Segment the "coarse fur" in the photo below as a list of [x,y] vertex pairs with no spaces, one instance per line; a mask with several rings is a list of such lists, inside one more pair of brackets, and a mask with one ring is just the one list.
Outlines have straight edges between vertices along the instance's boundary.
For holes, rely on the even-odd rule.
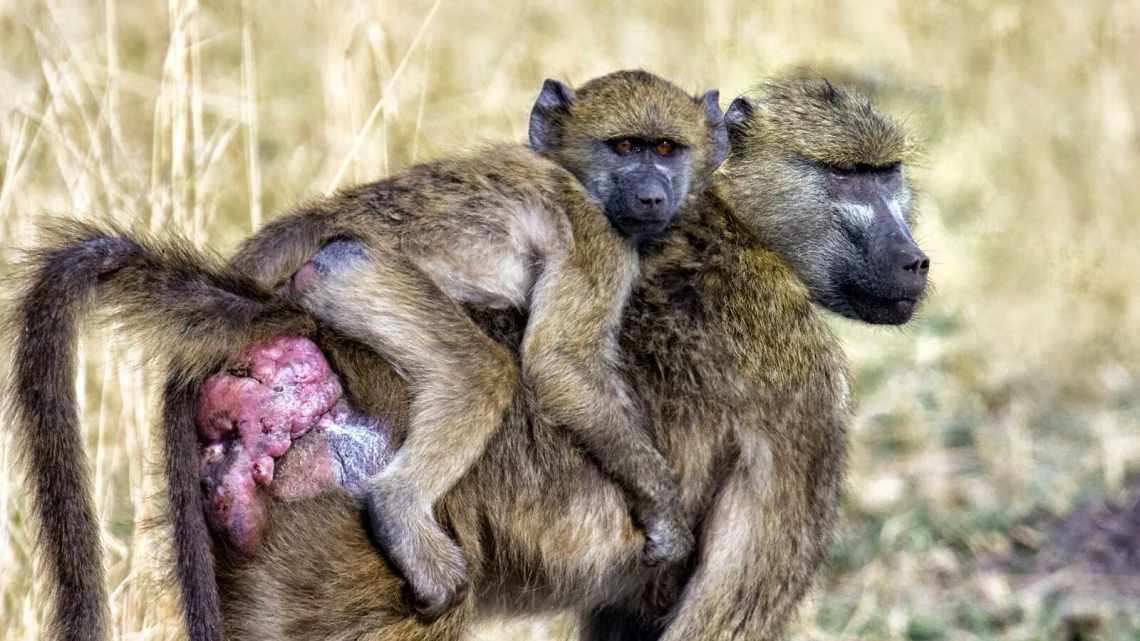
[[[625,303],[638,272],[637,248],[666,228],[694,188],[701,192],[727,150],[727,134],[715,91],[695,98],[650,73],[635,71],[610,73],[575,90],[547,80],[531,115],[530,146],[498,146],[471,156],[425,163],[389,179],[342,192],[337,198],[291,214],[262,231],[240,250],[238,264],[268,287],[301,269],[288,287],[302,305],[328,326],[384,355],[410,384],[412,403],[404,442],[390,464],[373,480],[365,502],[374,537],[405,578],[419,613],[431,619],[461,597],[467,582],[463,553],[434,519],[434,504],[472,467],[499,426],[519,379],[514,356],[480,331],[460,305],[527,310],[529,315],[520,350],[522,379],[545,415],[567,429],[629,496],[632,512],[647,535],[644,560],[650,565],[679,561],[692,549],[692,534],[681,522],[674,476],[641,427],[637,402],[616,370],[616,337]],[[261,247],[290,256],[310,256],[308,265],[286,265],[284,273],[266,273],[260,265],[274,263]],[[297,239],[293,226],[313,235],[307,252],[282,247],[278,237]]]
[[648,424],[658,446],[679,473],[686,520],[701,525],[699,555],[685,568],[646,570],[638,562],[642,541],[620,494],[560,430],[526,411],[525,399],[517,399],[505,427],[489,442],[487,454],[441,503],[439,513],[465,551],[474,592],[437,622],[427,623],[411,615],[394,587],[386,596],[360,586],[389,572],[379,560],[361,555],[370,548],[357,511],[333,497],[278,507],[267,530],[266,545],[253,559],[225,567],[221,585],[229,638],[457,639],[477,616],[570,608],[590,619],[586,629],[607,635],[606,621],[593,621],[594,610],[623,613],[608,620],[628,628],[663,629],[667,639],[770,638],[783,624],[821,559],[834,513],[841,474],[846,395],[842,355],[796,275],[775,254],[754,246],[754,235],[727,215],[724,202],[709,196],[700,221],[682,223],[651,263],[634,297],[623,334],[635,393],[646,401]]
[[[23,266],[23,289],[5,318],[4,328],[17,349],[6,395],[18,453],[27,471],[32,511],[39,524],[41,558],[51,577],[54,609],[48,636],[58,639],[96,639],[105,628],[106,614],[98,531],[80,434],[75,399],[75,348],[79,322],[90,307],[101,308],[143,344],[176,348],[182,363],[178,380],[196,380],[215,370],[247,343],[283,333],[312,334],[316,324],[304,311],[248,279],[221,268],[221,261],[175,240],[157,241],[110,226],[59,220],[42,225],[42,249],[28,253]],[[191,414],[185,414],[167,432],[180,442],[166,450],[179,453],[166,459],[171,516],[186,544],[179,549],[179,564],[194,565],[212,577],[209,538],[202,512],[196,460],[185,455],[198,449]],[[192,604],[191,621],[215,621],[214,628],[198,631],[201,638],[217,638],[216,597]]]
[[[179,576],[191,640],[221,639],[214,571],[202,509],[192,421],[181,410],[193,403],[200,380],[250,343],[273,335],[314,335],[315,321],[302,307],[309,305],[326,321],[321,343],[338,351],[337,365],[360,386],[354,395],[362,409],[433,423],[464,423],[464,440],[444,439],[424,453],[405,443],[407,479],[429,484],[427,497],[444,493],[483,448],[507,404],[517,402],[516,356],[490,340],[460,311],[459,303],[532,312],[522,351],[534,365],[529,384],[551,423],[580,427],[574,435],[619,482],[628,482],[639,524],[674,545],[645,551],[667,561],[683,555],[688,530],[678,525],[673,474],[636,422],[635,398],[615,374],[616,328],[637,269],[636,247],[649,237],[628,218],[607,219],[575,176],[589,175],[586,166],[573,173],[521,146],[501,146],[472,157],[422,165],[392,179],[346,191],[272,223],[246,245],[228,270],[177,241],[156,242],[106,225],[62,224],[31,257],[27,285],[11,318],[17,358],[11,393],[15,429],[32,485],[32,504],[43,529],[44,558],[56,590],[51,631],[55,638],[98,640],[106,634],[100,553],[72,390],[76,326],[97,293],[99,306],[115,309],[116,319],[141,330],[140,341],[168,358],[175,373],[164,390],[164,454]],[[695,98],[644,72],[618,72],[614,80],[635,87],[654,84],[660,104],[682,101],[667,133],[682,150],[682,172],[665,172],[676,206],[698,192],[727,149],[715,91]],[[446,535],[429,543],[436,557],[450,555],[449,582],[424,611],[434,616],[462,591],[464,558]],[[602,111],[563,139],[614,133],[642,141],[663,139],[656,120],[639,129],[603,128]],[[614,98],[595,80],[570,104],[552,105],[564,111],[551,133],[574,121],[573,110]],[[397,505],[401,518],[420,517],[418,535],[430,530],[432,501]],[[291,281],[286,288],[301,305],[275,293],[283,279],[311,260],[317,284]],[[593,162],[601,148],[583,145],[558,162]],[[369,348],[402,365],[401,378],[386,375]],[[364,257],[338,239],[351,238],[368,248]],[[453,253],[441,253],[432,241],[447,237]],[[377,337],[376,321],[397,332]],[[220,540],[219,558],[237,558]],[[492,427],[472,434],[468,425],[484,423]],[[457,211],[484,214],[457,221]],[[624,117],[629,111],[616,102],[610,108]],[[636,94],[640,105],[655,92]],[[394,520],[380,520],[380,535]],[[361,306],[376,316],[362,319]],[[440,450],[454,456],[431,459]],[[366,347],[342,335],[357,336]]]
[[[724,177],[687,207],[678,224],[643,257],[641,277],[625,315],[620,342],[625,374],[646,409],[646,428],[680,478],[683,514],[699,529],[699,550],[686,567],[647,569],[636,563],[642,541],[617,492],[561,432],[516,396],[504,428],[490,440],[486,454],[440,503],[439,513],[465,551],[473,589],[459,606],[431,624],[414,618],[402,604],[389,570],[369,552],[366,534],[350,501],[336,494],[275,508],[265,547],[250,560],[226,565],[221,579],[227,631],[232,639],[456,639],[480,616],[569,608],[582,614],[585,639],[778,639],[822,560],[833,528],[843,471],[849,392],[843,353],[813,303],[872,322],[904,322],[911,312],[885,297],[880,305],[853,306],[842,296],[859,292],[831,286],[832,264],[874,264],[897,256],[866,231],[884,222],[851,216],[852,205],[892,207],[911,219],[905,152],[885,156],[869,131],[897,140],[902,132],[863,99],[823,81],[799,79],[771,85],[729,111],[734,150]],[[867,189],[836,188],[825,149],[802,149],[756,120],[779,117],[783,128],[810,128],[819,141],[835,140],[853,162],[844,176]],[[781,203],[797,207],[806,239],[783,243]],[[909,263],[893,271],[867,270],[869,286],[893,288]],[[813,242],[827,244],[838,233],[846,242],[813,253]],[[918,301],[923,289],[906,279],[907,295]],[[783,185],[780,201],[769,196],[766,184]],[[817,119],[811,115],[834,111],[843,118]],[[362,586],[391,585],[387,595]],[[816,262],[787,254],[799,249]],[[881,181],[883,167],[895,175]]]
[[[912,237],[908,226],[913,223],[913,193],[904,171],[919,153],[906,131],[890,117],[878,113],[866,97],[838,88],[823,78],[768,81],[754,100],[747,97],[736,98],[726,113],[734,156],[749,161],[727,163],[724,185],[733,200],[755,203],[744,217],[761,216],[765,219],[749,221],[764,244],[782,253],[809,287],[816,302],[844,316],[869,323],[896,323],[908,321],[925,291],[929,262]],[[808,215],[827,207],[831,216]]]
[[[847,395],[842,353],[811,303],[812,299],[842,314],[844,288],[828,289],[828,280],[804,278],[811,266],[790,255],[770,226],[785,223],[756,186],[733,184],[742,178],[801,186],[807,194],[836,193],[834,198],[790,199],[815,224],[804,229],[826,239],[838,229],[848,236],[850,255],[814,253],[819,261],[875,261],[877,245],[854,233],[867,218],[849,219],[855,192],[835,190],[827,169],[790,174],[810,160],[797,153],[778,153],[762,173],[745,169],[770,157],[745,154],[746,149],[786,150],[746,137],[767,98],[763,91],[733,111],[734,159],[713,191],[699,195],[664,241],[651,246],[625,317],[620,343],[627,380],[644,403],[653,441],[679,474],[684,516],[699,529],[699,552],[686,567],[646,569],[637,563],[644,539],[630,518],[622,492],[518,391],[512,398],[506,425],[490,441],[487,454],[436,508],[463,548],[474,590],[433,624],[420,620],[401,598],[399,577],[373,553],[358,507],[346,496],[335,495],[277,508],[264,548],[253,559],[230,557],[223,545],[217,548],[227,632],[233,639],[306,638],[417,639],[457,638],[479,616],[567,607],[582,613],[585,638],[765,639],[778,637],[820,561],[831,529],[842,471]],[[187,250],[190,294],[179,279],[149,282],[142,318],[154,318],[156,331],[188,332],[154,304],[165,299],[204,310],[215,304],[228,313],[199,316],[209,331],[201,362],[178,363],[163,396],[178,565],[192,639],[219,639],[213,571],[202,519],[189,424],[200,378],[230,334],[255,340],[241,319],[289,324],[289,306],[268,314],[231,314],[231,293],[282,306],[244,279],[201,279],[201,261]],[[35,289],[50,306],[16,310],[42,340],[41,349],[16,352],[44,370],[12,393],[21,410],[16,422],[25,455],[81,458],[75,424],[69,372],[74,323],[88,294],[114,282],[110,249],[136,257],[138,241],[116,231],[63,238],[43,253]],[[44,543],[57,572],[80,571],[60,580],[68,592],[57,592],[64,638],[100,638],[101,602],[98,550],[88,501],[88,516],[72,507],[58,523],[41,513],[41,522],[66,532]],[[407,402],[407,386],[377,354],[323,332],[313,336],[329,353],[357,405],[374,414],[399,411]],[[909,186],[900,164],[898,178],[882,183],[879,172],[860,169],[854,176],[910,220]],[[842,88],[816,92],[807,81],[798,100],[852,105]],[[64,481],[72,496],[87,496],[83,478]],[[506,309],[487,322],[497,330],[518,312]],[[888,121],[873,110],[862,113],[877,127]],[[227,283],[243,285],[218,300],[211,286],[227,292]],[[164,265],[150,255],[148,272]]]

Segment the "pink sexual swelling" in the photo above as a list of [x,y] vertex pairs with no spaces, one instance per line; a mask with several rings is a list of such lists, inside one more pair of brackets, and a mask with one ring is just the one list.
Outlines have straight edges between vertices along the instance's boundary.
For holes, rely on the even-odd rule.
[[206,379],[199,398],[196,420],[200,445],[200,473],[205,496],[206,517],[212,529],[223,536],[241,553],[252,553],[258,545],[266,521],[268,500],[300,500],[338,487],[358,497],[391,456],[391,426],[355,411],[344,397],[341,384],[317,346],[305,337],[280,337],[249,346],[240,356],[237,367]]
[[274,479],[275,460],[289,449],[294,439],[303,435],[334,407],[343,394],[340,383],[317,346],[308,339],[299,337],[280,337],[249,346],[239,357],[240,375],[230,371],[217,374],[204,381],[196,419],[201,445],[201,474],[206,483],[208,516],[212,525],[221,530],[232,533],[239,548],[256,545],[260,528],[252,524],[263,521],[264,510],[255,488],[268,486]]

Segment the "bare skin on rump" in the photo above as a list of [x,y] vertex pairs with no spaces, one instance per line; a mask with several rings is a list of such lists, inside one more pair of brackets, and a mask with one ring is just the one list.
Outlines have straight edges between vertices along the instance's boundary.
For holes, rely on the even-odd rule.
[[[239,365],[206,379],[195,416],[201,445],[200,466],[208,523],[238,550],[250,554],[259,543],[266,519],[266,502],[271,496],[285,500],[308,498],[333,487],[341,487],[356,495],[364,490],[366,480],[376,474],[391,457],[390,425],[354,410],[345,398],[341,384],[318,347],[305,337],[279,337],[251,345],[240,357]],[[280,458],[291,450],[288,460]]]

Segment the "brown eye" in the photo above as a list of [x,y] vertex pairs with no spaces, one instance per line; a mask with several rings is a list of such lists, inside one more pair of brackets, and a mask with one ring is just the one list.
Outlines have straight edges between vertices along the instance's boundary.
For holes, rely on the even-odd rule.
[[633,143],[628,139],[623,139],[613,144],[613,148],[616,153],[620,155],[628,155],[633,149]]
[[661,156],[668,156],[672,154],[676,146],[671,141],[665,140],[660,140],[655,147],[655,152]]

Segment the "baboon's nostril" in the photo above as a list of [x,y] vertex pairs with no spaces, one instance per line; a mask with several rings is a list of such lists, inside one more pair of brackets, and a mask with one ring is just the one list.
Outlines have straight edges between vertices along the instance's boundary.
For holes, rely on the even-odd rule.
[[912,273],[925,275],[929,269],[929,259],[923,253],[919,252],[917,254],[907,252],[901,258],[901,266],[904,271]]
[[665,201],[665,191],[660,185],[656,184],[643,185],[637,193],[637,199],[641,206],[652,209],[661,207]]

